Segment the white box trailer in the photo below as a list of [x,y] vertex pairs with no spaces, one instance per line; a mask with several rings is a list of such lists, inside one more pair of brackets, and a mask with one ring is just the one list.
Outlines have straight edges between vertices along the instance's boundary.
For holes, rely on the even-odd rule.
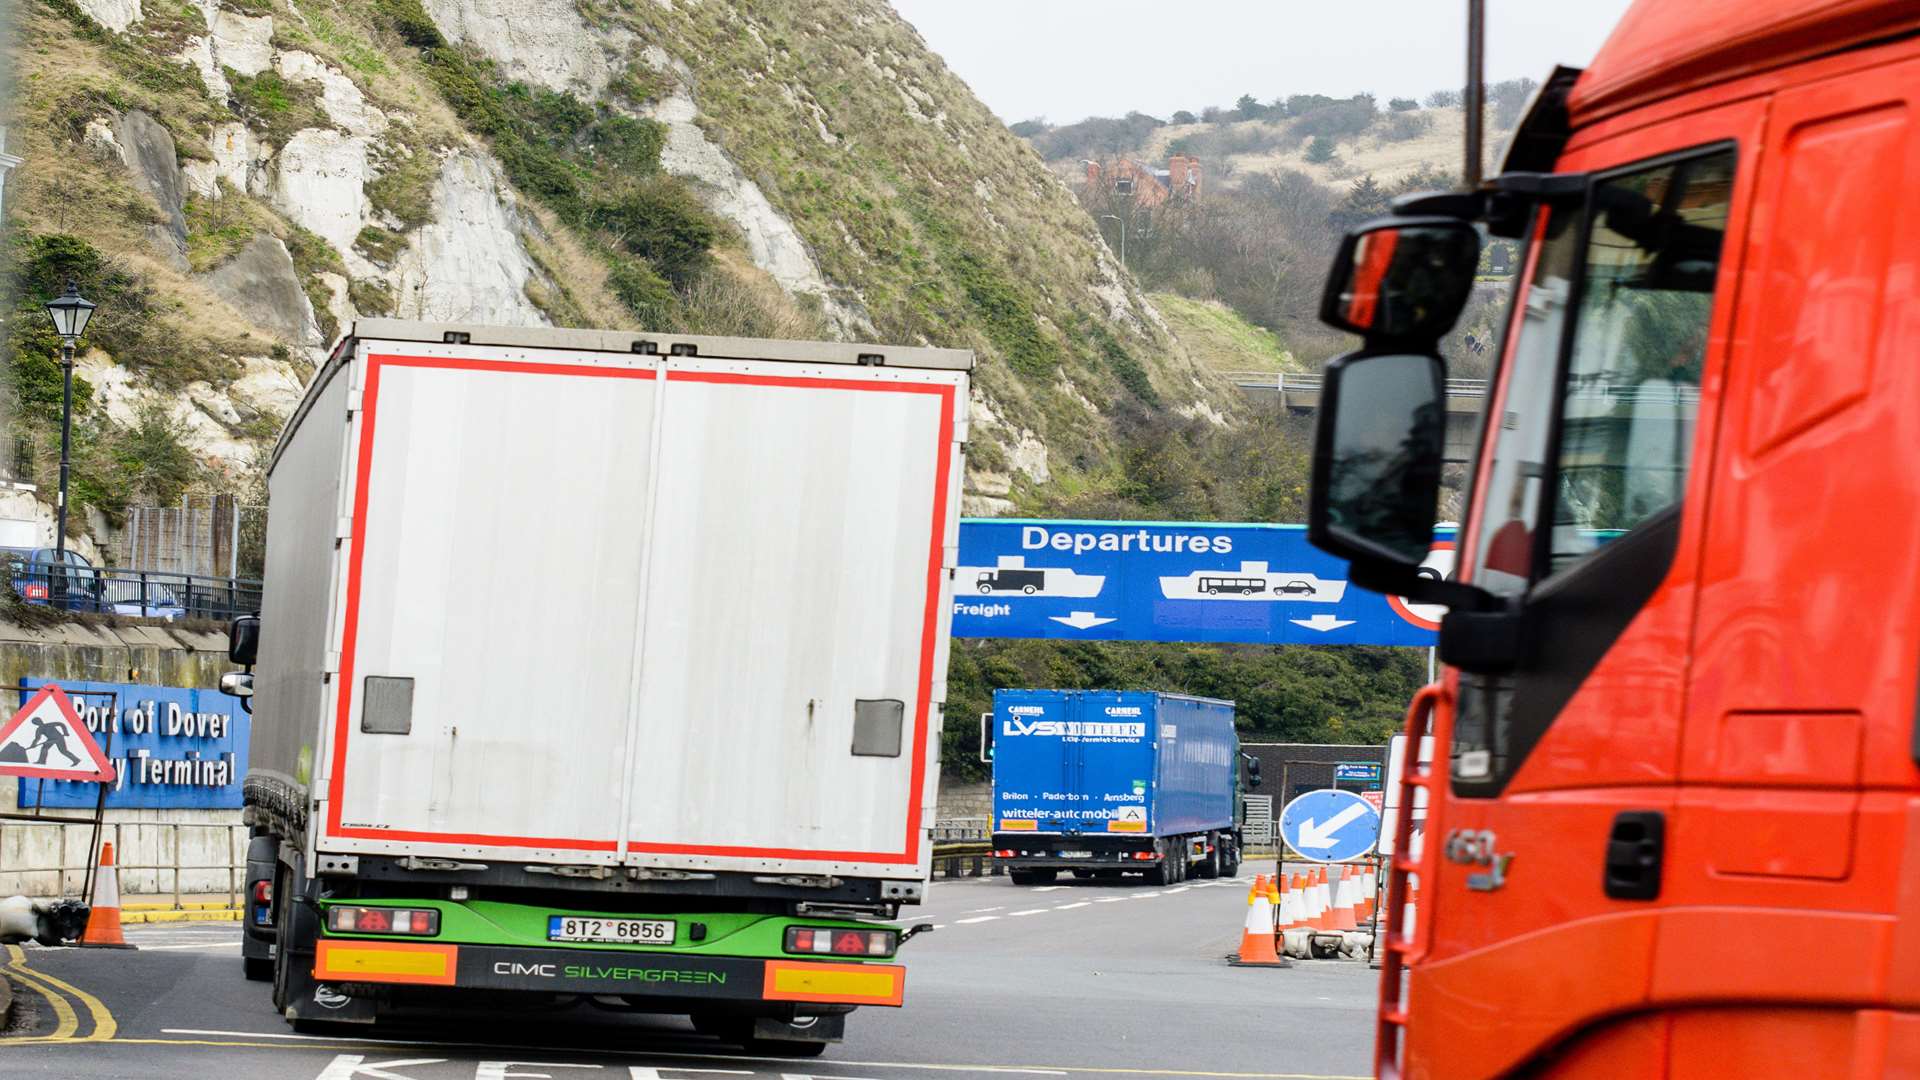
[[[534,908],[542,920],[605,912],[673,916],[683,948],[692,923],[711,931],[729,913],[891,915],[922,896],[930,858],[971,354],[952,350],[361,320],[317,375],[274,452],[248,798],[261,863],[302,903],[273,906],[250,951],[270,933],[292,957],[296,985],[314,948],[313,986],[275,984],[291,1019],[370,1018],[395,997],[372,948],[346,953],[326,928],[305,942],[300,925],[346,899],[417,905],[445,929],[482,898]],[[501,978],[468,978],[463,955],[445,961],[446,985],[505,989]],[[527,989],[633,993],[626,989],[532,978]],[[313,1007],[308,997],[366,984],[347,1007]],[[558,944],[473,940],[453,945],[561,952]],[[751,954],[765,961],[796,950],[766,942],[764,926]],[[764,1027],[793,1010],[756,1008],[762,1035],[794,1034]]]

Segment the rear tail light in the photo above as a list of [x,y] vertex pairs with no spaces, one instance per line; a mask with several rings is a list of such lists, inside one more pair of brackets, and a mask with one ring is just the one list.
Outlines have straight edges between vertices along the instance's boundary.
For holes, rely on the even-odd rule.
[[438,933],[440,914],[437,910],[349,906],[332,906],[327,911],[327,927],[331,932],[365,934],[388,934],[408,936],[431,936]]
[[1149,851],[1138,851],[1131,854],[1135,860],[1148,861],[1157,860],[1161,858],[1160,853]]
[[270,880],[263,879],[254,883],[253,890],[253,899],[256,904],[269,905],[272,900],[272,884]]
[[785,933],[784,948],[787,953],[828,955],[843,957],[891,957],[896,953],[899,932],[892,930],[861,930],[819,927],[796,927],[788,927]]
[[1012,858],[1016,856],[1016,852],[1012,849],[994,850],[993,855],[998,858]]

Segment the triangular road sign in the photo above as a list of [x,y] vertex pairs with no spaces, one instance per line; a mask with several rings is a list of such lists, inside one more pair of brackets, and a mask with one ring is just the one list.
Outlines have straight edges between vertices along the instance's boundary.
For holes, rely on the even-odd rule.
[[0,730],[0,774],[81,782],[112,782],[116,771],[86,728],[68,695],[55,684],[45,684]]

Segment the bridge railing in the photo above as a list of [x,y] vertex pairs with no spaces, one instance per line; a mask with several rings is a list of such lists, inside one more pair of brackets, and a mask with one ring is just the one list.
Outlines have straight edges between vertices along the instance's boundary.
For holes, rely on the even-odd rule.
[[[1229,379],[1244,387],[1271,387],[1283,394],[1294,392],[1305,394],[1318,394],[1324,387],[1324,376],[1318,373],[1303,373],[1260,371],[1230,371],[1224,373]],[[1486,395],[1487,380],[1468,378],[1448,378],[1444,390],[1449,397],[1478,397]]]

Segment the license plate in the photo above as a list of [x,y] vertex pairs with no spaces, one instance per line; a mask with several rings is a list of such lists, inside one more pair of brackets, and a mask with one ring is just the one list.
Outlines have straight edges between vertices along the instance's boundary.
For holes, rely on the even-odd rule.
[[1059,857],[1066,858],[1092,858],[1092,852],[1082,850],[1058,851]]
[[676,924],[670,920],[658,920],[554,916],[549,917],[548,940],[553,941],[660,945],[670,945],[675,942]]

